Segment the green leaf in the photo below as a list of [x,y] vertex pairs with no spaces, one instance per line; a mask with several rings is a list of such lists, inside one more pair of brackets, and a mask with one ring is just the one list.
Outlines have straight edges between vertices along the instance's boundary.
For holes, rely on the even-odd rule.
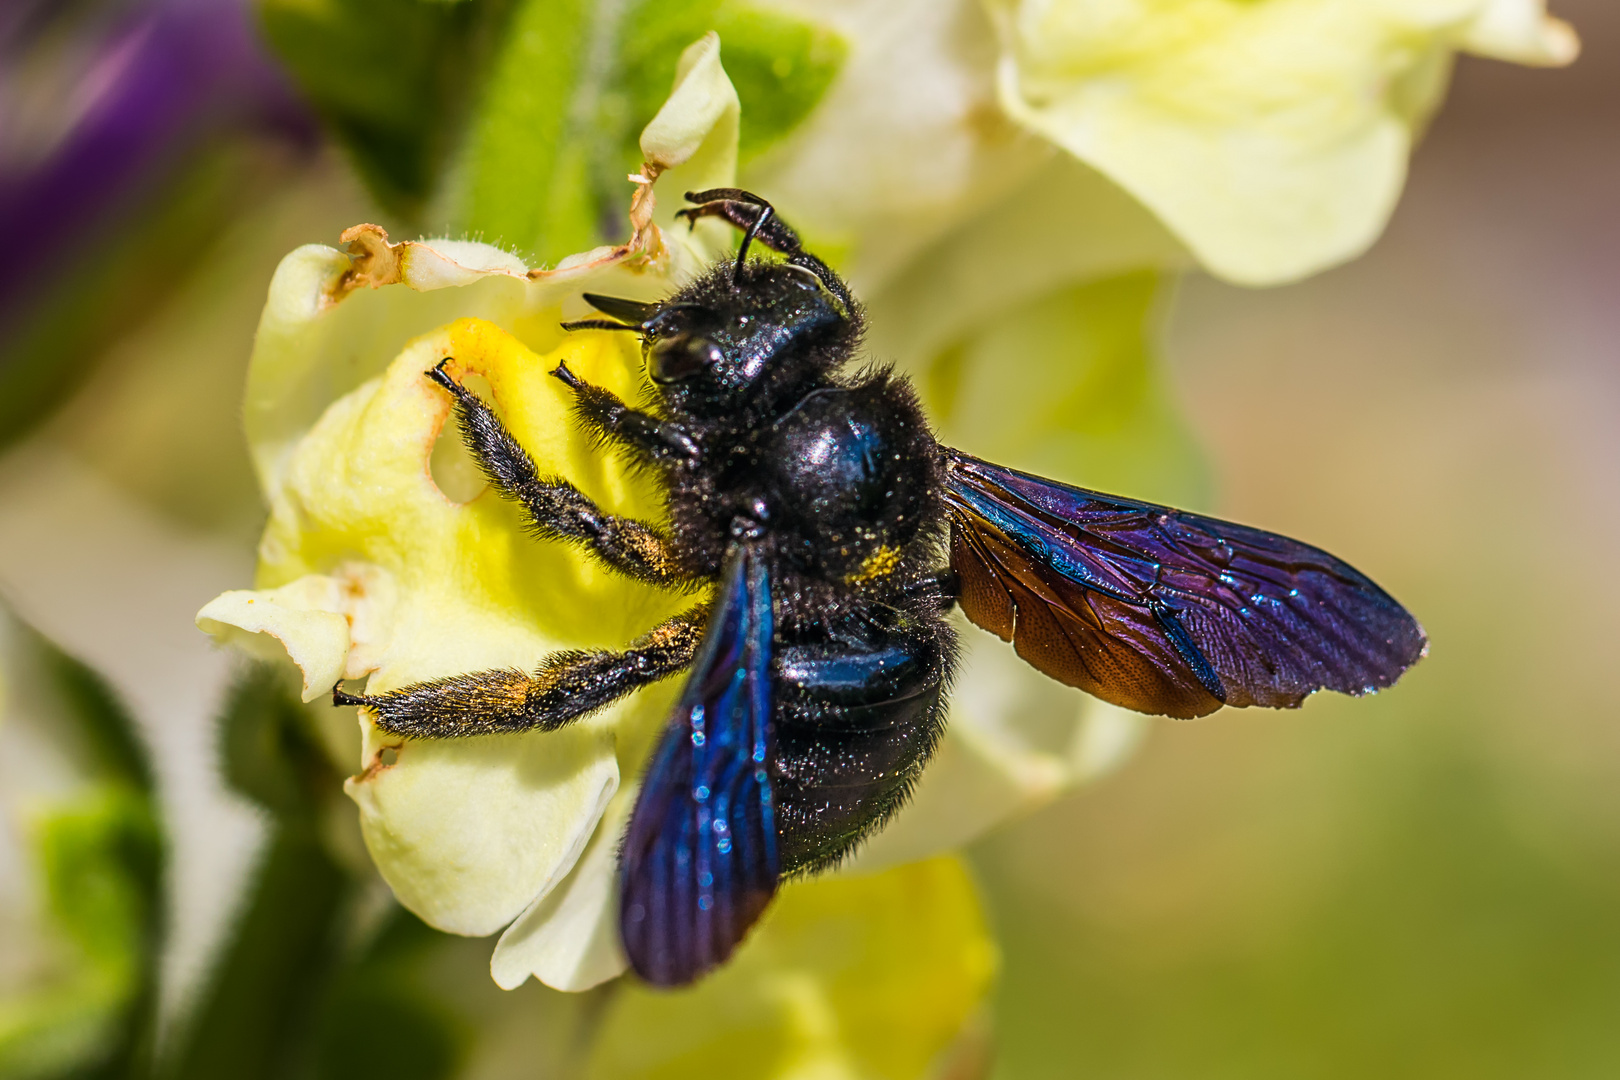
[[90,1075],[100,1070],[133,1076],[144,1057],[142,1022],[148,1018],[155,982],[163,844],[148,798],[125,784],[107,783],[46,814],[35,824],[33,843],[44,880],[49,924],[71,947],[70,969],[66,977],[32,995],[0,1002],[0,1076]]
[[180,1051],[173,1074],[176,1080],[202,1080],[230,1076],[245,1080],[286,1075],[306,1052],[317,997],[341,939],[333,931],[344,911],[346,877],[309,828],[279,828],[256,875],[245,911],[200,1004],[187,1021],[188,1037]]
[[106,680],[87,665],[40,638],[41,663],[68,713],[74,720],[92,759],[89,764],[98,774],[123,783],[149,796],[154,787],[149,755],[130,716]]
[[38,703],[92,782],[72,797],[43,810],[31,824],[30,841],[43,886],[45,923],[61,950],[60,971],[54,980],[28,993],[0,1001],[0,1075],[8,1077],[143,1075],[147,1063],[160,947],[165,846],[153,800],[150,764],[130,717],[102,677],[35,633],[22,631],[7,662],[25,666],[41,681]]
[[453,217],[458,228],[547,263],[596,245],[625,239],[624,209],[630,190],[625,177],[642,164],[637,138],[669,93],[681,50],[713,28],[721,35],[723,60],[742,102],[741,152],[745,159],[764,151],[802,122],[822,96],[844,60],[845,44],[831,30],[732,0],[645,0],[623,4],[588,4],[581,0],[524,0],[495,59],[459,164]]
[[70,937],[93,968],[122,989],[132,987],[156,924],[163,847],[150,804],[141,794],[121,785],[110,784],[44,817],[37,828],[35,841],[46,880],[49,912],[54,924]]
[[259,663],[245,670],[231,690],[219,724],[222,766],[227,783],[280,818],[303,820],[314,816],[323,799],[330,798],[339,781],[311,733],[305,727],[307,713],[289,679],[289,673],[277,666]]
[[594,98],[608,78],[609,60],[593,42],[593,35],[606,34],[612,5],[594,5],[583,0],[527,0],[519,6],[492,67],[460,167],[457,225],[489,242],[520,251],[531,251],[542,261],[553,263],[568,254],[592,247],[597,225],[589,185],[591,151],[601,147],[590,131],[597,110]]
[[477,94],[487,51],[509,15],[511,0],[260,0],[259,9],[264,35],[296,79],[303,92],[350,155],[360,175],[383,207],[408,219],[418,218],[433,193],[457,140],[469,104]]
[[425,966],[446,938],[403,909],[395,907],[385,925],[354,964],[337,976],[325,1002],[317,1034],[317,1080],[348,1080],[375,1075],[393,1080],[433,1080],[454,1075],[465,1058],[472,1032],[459,1022],[445,1004],[429,994]]
[[279,666],[257,664],[244,670],[230,692],[219,725],[227,781],[271,812],[275,823],[268,849],[252,881],[238,925],[220,954],[212,977],[187,1021],[169,1070],[174,1080],[267,1080],[292,1075],[338,1078],[377,1075],[397,1080],[435,1080],[452,1075],[462,1060],[466,1039],[452,1016],[415,977],[440,936],[391,904],[368,921],[367,889],[375,880],[352,875],[327,840],[337,813],[353,814],[340,795],[341,783],[307,726],[309,720],[290,675]]

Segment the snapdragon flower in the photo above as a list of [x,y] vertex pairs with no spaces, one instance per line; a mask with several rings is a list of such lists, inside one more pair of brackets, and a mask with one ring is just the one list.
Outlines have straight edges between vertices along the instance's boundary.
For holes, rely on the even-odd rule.
[[[498,248],[463,241],[391,242],[375,225],[348,230],[351,255],[314,244],[289,255],[273,280],[250,371],[245,421],[272,514],[260,546],[259,589],[224,594],[199,612],[199,626],[260,654],[288,654],[303,672],[306,701],[323,696],[338,679],[367,678],[370,693],[453,673],[507,666],[530,668],[554,650],[620,646],[692,602],[615,575],[572,547],[532,540],[514,509],[491,491],[457,502],[436,484],[431,459],[452,405],[422,374],[448,355],[459,377],[481,377],[496,408],[545,474],[564,475],[613,512],[647,518],[660,513],[658,489],[610,457],[570,419],[567,389],[546,374],[562,359],[583,378],[628,398],[639,393],[640,353],[622,334],[561,332],[557,323],[585,312],[584,290],[655,299],[704,269],[732,239],[718,222],[674,229],[653,191],[721,186],[733,179],[738,105],[712,36],[687,50],[673,95],[642,137],[647,159],[632,204],[629,243],[582,253],[549,270],[531,269]],[[348,784],[372,858],[402,903],[438,929],[474,936],[504,931],[491,958],[492,975],[509,988],[534,975],[555,988],[583,990],[623,971],[614,913],[614,854],[635,795],[633,781],[669,713],[677,681],[669,681],[556,732],[441,741],[407,741],[363,721],[362,761]],[[956,841],[961,824],[943,836],[906,839],[902,862],[934,854]],[[1016,775],[1014,786],[1056,790],[1059,778]],[[986,813],[1004,813],[1012,796],[993,790]],[[1032,768],[1013,754],[1014,774]]]
[[[482,375],[498,408],[543,471],[567,476],[618,513],[655,514],[656,494],[598,451],[569,418],[565,389],[545,374],[563,355],[582,377],[632,396],[639,359],[621,337],[599,332],[566,337],[556,324],[583,311],[586,289],[656,297],[712,259],[710,231],[666,232],[655,220],[651,176],[638,192],[631,243],[580,254],[549,270],[532,270],[500,248],[465,241],[391,242],[375,225],[346,232],[352,255],[314,244],[289,255],[274,277],[250,368],[245,422],[272,515],[260,548],[259,591],[226,594],[202,610],[198,623],[218,636],[278,640],[304,672],[306,700],[324,694],[341,678],[368,678],[372,692],[451,673],[507,665],[529,667],[556,650],[622,643],[664,618],[682,601],[609,574],[574,550],[529,539],[511,508],[491,494],[456,503],[436,486],[428,464],[451,403],[422,376],[444,356],[453,357],[460,375]],[[662,686],[558,733],[406,744],[365,723],[362,768],[348,783],[370,851],[401,902],[440,930],[483,936],[509,925],[492,962],[497,982],[516,986],[532,973],[563,989],[587,988],[623,969],[608,912],[615,830],[628,809],[621,779],[640,757],[670,699]],[[676,91],[646,133],[649,172],[674,171],[674,183],[706,187],[730,179],[735,159],[737,102],[711,37],[687,52]]]

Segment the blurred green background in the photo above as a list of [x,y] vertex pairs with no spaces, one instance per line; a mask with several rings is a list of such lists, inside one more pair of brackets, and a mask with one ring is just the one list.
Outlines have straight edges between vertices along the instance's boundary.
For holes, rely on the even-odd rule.
[[[1229,712],[1195,723],[1157,722],[1138,756],[1110,777],[982,840],[970,851],[1004,954],[988,1052],[960,1057],[960,1077],[1043,1078],[1613,1077],[1620,1074],[1620,709],[1607,684],[1620,663],[1620,388],[1620,12],[1612,0],[1565,0],[1556,12],[1578,25],[1586,51],[1574,68],[1552,73],[1463,58],[1450,99],[1420,148],[1395,222],[1369,256],[1295,286],[1252,292],[1189,275],[1169,312],[1167,381],[1208,460],[1213,511],[1327,546],[1373,575],[1424,620],[1432,652],[1392,693],[1359,701],[1320,697],[1297,713]],[[337,153],[270,140],[192,145],[186,188],[142,195],[170,242],[114,267],[116,302],[57,351],[84,361],[26,417],[33,440],[0,460],[0,553],[43,552],[40,564],[8,572],[6,601],[172,723],[152,736],[163,797],[194,830],[169,868],[189,902],[167,976],[203,968],[255,852],[239,838],[269,831],[296,856],[331,862],[307,821],[221,799],[211,772],[212,701],[140,696],[143,671],[218,680],[226,660],[206,651],[189,620],[202,601],[248,580],[262,514],[235,411],[265,283],[284,252],[368,218],[390,224]],[[368,952],[335,999],[381,1026],[411,1007],[388,993],[421,983],[458,1002],[451,1035],[487,1025],[476,1054],[444,1049],[423,1020],[425,1051],[379,1064],[358,1041],[322,1029],[351,1075],[409,1076],[412,1067],[468,1060],[464,1076],[566,1075],[576,1023],[601,1011],[596,997],[496,991],[484,973],[488,942],[439,942],[432,965],[407,977]],[[6,812],[70,787],[23,738],[0,768]],[[0,973],[11,986],[56,961],[19,916],[0,926]],[[0,845],[2,917],[27,908],[26,858],[14,829]],[[105,493],[98,506],[62,510],[49,496],[72,485]],[[409,920],[390,931],[403,956],[430,949]],[[6,385],[36,388],[52,369],[31,364]],[[403,165],[396,207],[420,196]],[[161,274],[178,283],[160,296],[142,287]],[[75,591],[29,592],[68,577]],[[8,337],[14,357],[38,343]]]
[[1558,8],[1581,28],[1585,55],[1556,77],[1464,58],[1449,101],[1414,158],[1409,186],[1389,231],[1366,258],[1296,286],[1250,292],[1190,276],[1172,315],[1170,353],[1176,394],[1211,458],[1220,512],[1321,543],[1373,574],[1425,622],[1432,653],[1391,693],[1360,701],[1318,695],[1297,713],[1225,712],[1195,723],[1158,722],[1140,754],[1116,775],[984,841],[974,850],[1006,955],[997,1006],[998,1078],[1612,1077],[1620,1074],[1620,703],[1613,689],[1620,644],[1620,324],[1620,7],[1595,1]]

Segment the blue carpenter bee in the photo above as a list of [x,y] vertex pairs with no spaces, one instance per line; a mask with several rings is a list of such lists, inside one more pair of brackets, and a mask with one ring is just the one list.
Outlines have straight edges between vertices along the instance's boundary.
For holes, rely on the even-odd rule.
[[[606,317],[564,325],[637,333],[660,408],[640,412],[560,366],[553,373],[575,391],[577,419],[659,473],[667,491],[669,529],[606,514],[566,481],[543,476],[489,408],[439,366],[428,374],[455,398],[465,441],[497,490],[523,507],[538,536],[581,544],[614,570],[663,588],[718,581],[713,599],[667,621],[622,651],[552,655],[534,673],[490,670],[364,697],[334,690],[335,702],[369,707],[381,729],[403,736],[445,738],[560,727],[654,681],[691,669],[677,707],[651,758],[620,854],[620,929],[633,970],[656,985],[684,985],[725,960],[767,907],[783,877],[833,866],[903,806],[941,736],[957,644],[946,615],[955,604],[1047,675],[1128,709],[1177,717],[1198,717],[1223,706],[1293,707],[1320,688],[1358,695],[1391,685],[1427,648],[1418,622],[1367,577],[1321,550],[1257,529],[1077,488],[1000,467],[937,444],[907,380],[881,368],[845,374],[861,338],[864,314],[842,280],[803,246],[763,198],[733,188],[688,194],[690,220],[716,215],[745,231],[739,254],[659,304],[587,295]],[[754,242],[783,254],[783,261],[747,261]]]

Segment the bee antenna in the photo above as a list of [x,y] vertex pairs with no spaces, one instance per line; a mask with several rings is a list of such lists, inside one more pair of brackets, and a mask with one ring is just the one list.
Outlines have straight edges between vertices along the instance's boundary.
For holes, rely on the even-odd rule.
[[641,328],[636,326],[605,319],[584,319],[564,322],[559,324],[562,329],[569,332],[588,329],[607,330],[632,331],[640,332]]
[[760,211],[746,231],[740,245],[736,263],[734,267],[733,282],[734,289],[740,287],[749,247],[762,227],[774,212],[773,205],[755,196]]

